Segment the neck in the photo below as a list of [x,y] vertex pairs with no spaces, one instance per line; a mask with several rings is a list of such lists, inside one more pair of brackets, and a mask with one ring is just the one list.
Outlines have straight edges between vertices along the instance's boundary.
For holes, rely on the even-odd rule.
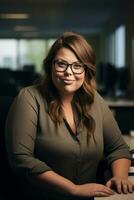
[[63,106],[70,104],[73,98],[73,94],[71,95],[61,95],[61,99]]

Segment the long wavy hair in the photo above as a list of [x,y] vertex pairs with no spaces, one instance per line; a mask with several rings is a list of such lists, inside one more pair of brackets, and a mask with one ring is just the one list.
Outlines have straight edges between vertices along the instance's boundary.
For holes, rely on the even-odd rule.
[[43,63],[43,67],[45,74],[41,84],[41,90],[43,95],[47,101],[48,105],[48,110],[49,114],[52,119],[56,124],[57,125],[63,121],[63,112],[61,104],[60,96],[57,89],[56,88],[53,83],[52,78],[52,63],[59,49],[63,48],[64,47],[69,49],[75,54],[79,61],[80,61],[85,64],[85,78],[83,84],[76,92],[73,98],[73,103],[79,114],[79,124],[81,127],[85,126],[88,134],[87,140],[89,141],[89,140],[92,134],[94,139],[95,121],[91,116],[90,113],[91,106],[94,101],[94,87],[92,83],[95,79],[95,74],[96,56],[91,46],[86,40],[84,37],[76,33],[72,32],[65,32],[64,34],[55,41]]

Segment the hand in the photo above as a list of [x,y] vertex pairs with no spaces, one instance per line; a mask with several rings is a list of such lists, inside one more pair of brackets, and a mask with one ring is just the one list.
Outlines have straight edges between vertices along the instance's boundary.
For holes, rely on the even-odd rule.
[[115,187],[115,189],[116,189],[118,193],[123,193],[127,194],[128,193],[132,193],[134,189],[134,184],[130,182],[127,178],[118,177],[114,177],[110,179],[106,184],[107,187],[111,188]]
[[74,194],[75,196],[86,197],[92,197],[90,196],[99,197],[104,197],[109,196],[114,194],[114,192],[109,188],[101,184],[92,183],[88,183],[88,184],[79,185],[75,185],[75,194]]

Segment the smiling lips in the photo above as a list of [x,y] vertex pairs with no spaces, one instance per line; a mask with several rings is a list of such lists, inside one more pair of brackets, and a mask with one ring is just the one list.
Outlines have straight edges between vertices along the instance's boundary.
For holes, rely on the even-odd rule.
[[61,79],[63,83],[68,84],[68,85],[72,84],[74,80],[65,79]]

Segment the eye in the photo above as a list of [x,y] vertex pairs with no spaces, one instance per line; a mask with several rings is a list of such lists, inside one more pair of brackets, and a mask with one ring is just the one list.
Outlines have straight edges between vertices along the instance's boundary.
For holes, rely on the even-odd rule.
[[74,63],[73,66],[74,69],[78,69],[83,68],[83,64],[81,63]]
[[56,63],[59,67],[63,67],[63,68],[67,66],[67,63],[63,61],[59,60],[57,60]]

